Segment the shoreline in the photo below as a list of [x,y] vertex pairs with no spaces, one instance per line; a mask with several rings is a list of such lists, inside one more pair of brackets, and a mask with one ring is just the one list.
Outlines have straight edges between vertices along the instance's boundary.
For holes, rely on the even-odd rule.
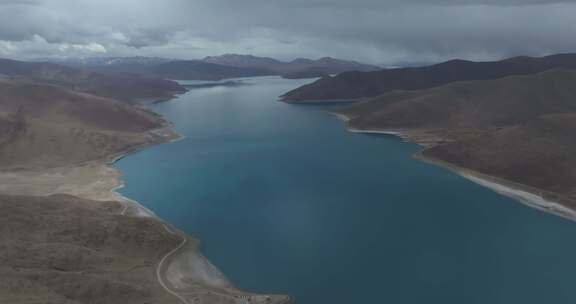
[[346,130],[353,133],[378,134],[389,135],[398,137],[406,142],[412,142],[425,148],[412,156],[417,160],[449,170],[468,180],[493,191],[499,194],[513,199],[522,204],[540,211],[555,215],[571,221],[576,221],[576,210],[565,205],[561,202],[574,201],[554,193],[497,177],[489,175],[447,162],[429,157],[423,154],[432,143],[426,142],[419,142],[415,135],[402,130],[363,130],[350,127],[348,122],[352,119],[347,116],[339,113],[328,112],[334,115],[344,122]]
[[[127,197],[117,191],[127,186],[126,185],[123,179],[123,172],[114,166],[116,163],[126,157],[148,148],[158,145],[172,143],[185,139],[186,137],[173,131],[174,124],[168,121],[164,120],[164,126],[160,128],[148,131],[150,133],[159,135],[166,140],[147,145],[143,145],[124,152],[111,158],[108,162],[104,165],[118,173],[114,178],[115,186],[109,190],[112,195],[129,204],[125,204],[123,211],[119,214],[124,215],[140,216],[149,217],[154,217],[163,222],[165,222],[153,212],[138,202]],[[128,212],[131,206],[135,209],[132,213],[128,214]]]
[[174,124],[144,105],[143,107],[158,116],[161,121],[161,127],[143,132],[150,138],[148,142],[127,148],[123,151],[90,161],[52,168],[34,168],[26,170],[9,170],[0,172],[0,193],[11,195],[46,196],[64,194],[95,201],[114,201],[122,206],[118,215],[122,216],[142,218],[152,218],[161,223],[168,232],[181,237],[182,241],[155,263],[154,269],[155,275],[154,279],[166,292],[185,304],[201,301],[224,303],[238,303],[249,298],[253,304],[272,304],[291,303],[292,299],[288,295],[257,294],[241,290],[233,286],[226,276],[201,253],[198,239],[178,229],[138,202],[121,194],[117,191],[126,186],[122,171],[115,167],[116,163],[125,157],[156,145],[171,143],[186,138],[173,130]]
[[[125,187],[126,185],[122,177],[123,173],[114,165],[123,158],[156,145],[172,143],[185,139],[186,137],[173,131],[175,125],[157,113],[151,110],[146,105],[146,109],[160,116],[164,124],[161,128],[148,131],[162,140],[130,149],[111,157],[105,162],[104,166],[117,173],[111,177],[116,185],[109,189],[109,193],[120,201],[125,206],[119,215],[138,217],[151,217],[161,222],[167,231],[182,238],[182,242],[163,256],[156,266],[156,277],[160,285],[168,292],[185,304],[200,298],[223,298],[231,299],[234,303],[238,300],[249,299],[254,303],[272,303],[282,304],[291,302],[291,298],[285,295],[257,294],[237,289],[228,278],[201,253],[198,239],[178,229],[135,200],[129,198],[116,191]],[[164,103],[172,99],[159,101]]]
[[395,136],[406,142],[413,142],[421,146],[425,146],[425,144],[417,142],[410,137],[405,130],[366,130],[350,127],[349,123],[351,119],[347,116],[343,114],[332,112],[327,112],[333,115],[343,122],[344,122],[346,130],[352,133],[372,134],[376,134],[389,135]]
[[546,191],[511,181],[472,170],[443,161],[422,155],[422,151],[413,156],[414,158],[423,162],[450,170],[464,178],[500,194],[513,199],[520,203],[535,209],[567,219],[567,220],[576,221],[576,210],[566,206],[561,203],[562,200],[567,200],[562,198],[557,201],[551,197],[558,195]]
[[315,100],[290,100],[285,99],[280,96],[277,101],[282,102],[289,104],[300,105],[336,105],[349,104],[356,103],[360,100],[354,99],[337,99]]

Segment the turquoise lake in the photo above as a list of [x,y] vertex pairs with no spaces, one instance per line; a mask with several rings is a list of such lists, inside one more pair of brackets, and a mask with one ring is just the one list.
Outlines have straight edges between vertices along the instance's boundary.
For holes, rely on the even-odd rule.
[[150,148],[120,160],[116,166],[125,173],[126,186],[121,193],[138,201],[175,226],[199,238],[205,255],[240,288],[263,293],[286,293],[292,295],[298,304],[422,303],[443,304],[572,304],[576,302],[576,223],[532,209],[464,179],[446,170],[414,160],[411,156],[421,148],[391,136],[348,133],[336,117],[325,112],[326,107],[294,105],[277,102],[277,96],[307,82],[271,77],[244,79],[241,85],[230,85],[198,87],[171,101],[153,105],[152,109],[176,124],[176,131],[185,136],[183,140]]

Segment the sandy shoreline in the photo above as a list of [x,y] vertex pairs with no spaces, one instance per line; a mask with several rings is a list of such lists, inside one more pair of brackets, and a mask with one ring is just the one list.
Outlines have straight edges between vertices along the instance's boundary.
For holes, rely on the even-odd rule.
[[422,152],[432,143],[428,142],[424,143],[418,141],[413,134],[409,134],[400,130],[363,130],[352,128],[348,125],[350,118],[342,114],[329,112],[344,122],[347,130],[354,133],[380,134],[396,136],[405,141],[409,141],[423,146],[426,148],[413,156],[419,160],[427,163],[445,168],[456,173],[460,176],[500,194],[514,199],[523,204],[541,211],[556,215],[572,221],[576,221],[576,210],[562,204],[561,202],[570,200],[566,198],[557,198],[559,195],[542,190],[478,172],[468,169],[443,161],[424,156]]
[[[145,217],[153,217],[163,222],[166,230],[181,237],[182,241],[178,246],[164,256],[158,263],[156,273],[159,283],[170,293],[185,303],[192,303],[197,299],[211,299],[225,303],[235,303],[249,297],[253,303],[288,303],[290,298],[283,295],[258,295],[236,289],[224,274],[216,267],[200,252],[199,241],[195,238],[181,231],[157,216],[151,211],[136,201],[124,196],[116,191],[125,186],[121,171],[113,167],[115,163],[125,157],[151,146],[149,145],[130,150],[114,157],[105,164],[106,168],[115,172],[107,177],[116,185],[106,191],[116,200],[121,201],[125,206],[121,213],[126,216]],[[184,139],[185,137],[172,131],[173,124],[169,123],[163,128],[153,131],[167,140],[155,144],[171,143]]]
[[[225,303],[242,303],[245,299],[249,299],[251,303],[290,303],[290,297],[283,295],[260,295],[240,290],[234,287],[227,277],[200,252],[199,241],[176,228],[169,223],[158,217],[150,210],[143,206],[138,202],[124,196],[116,191],[125,186],[120,170],[113,167],[116,162],[129,155],[152,146],[148,145],[131,150],[116,156],[106,163],[106,167],[116,173],[110,177],[116,185],[107,191],[111,195],[124,203],[126,207],[122,211],[121,215],[141,217],[153,217],[164,223],[165,230],[181,237],[182,241],[178,246],[164,256],[158,263],[156,273],[159,283],[170,293],[185,303],[194,303],[199,299]],[[185,137],[173,131],[174,124],[166,121],[166,127],[151,131],[166,139],[155,144],[171,143],[184,139]]]
[[415,158],[424,162],[448,169],[473,182],[490,189],[500,194],[514,199],[530,207],[571,220],[576,222],[576,210],[567,207],[558,201],[550,198],[557,195],[538,189],[517,183],[464,168],[439,160],[424,156],[420,153],[415,155]]

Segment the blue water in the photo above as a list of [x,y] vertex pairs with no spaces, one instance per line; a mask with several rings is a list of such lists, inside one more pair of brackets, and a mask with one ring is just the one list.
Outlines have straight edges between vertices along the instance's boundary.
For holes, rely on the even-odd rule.
[[139,201],[163,218],[202,240],[204,253],[240,288],[267,293],[290,293],[300,304],[407,303],[462,304],[466,303],[509,304],[576,303],[576,223],[534,210],[459,177],[443,169],[414,160],[410,156],[420,148],[390,136],[353,134],[346,131],[337,119],[316,106],[299,106],[276,102],[277,96],[304,82],[274,78],[247,79],[243,85],[199,87],[172,101],[154,105],[153,109],[176,123],[176,130],[187,137],[183,140],[150,148],[121,160],[117,165],[125,174],[127,186],[122,193]]

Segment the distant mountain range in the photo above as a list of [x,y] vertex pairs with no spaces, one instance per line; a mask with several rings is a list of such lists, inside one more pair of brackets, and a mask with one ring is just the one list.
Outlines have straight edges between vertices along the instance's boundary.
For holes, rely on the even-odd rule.
[[220,80],[232,78],[260,76],[275,75],[271,71],[257,68],[241,67],[230,66],[211,63],[200,61],[191,60],[189,61],[172,61],[153,66],[147,71],[151,74],[164,78],[182,80]]
[[353,61],[340,60],[328,57],[315,60],[301,58],[288,62],[284,62],[271,58],[248,55],[228,54],[220,56],[210,56],[200,60],[179,60],[151,57],[121,57],[99,58],[79,58],[48,60],[55,63],[102,72],[116,72],[142,74],[180,80],[220,80],[230,78],[273,75],[285,76],[289,78],[312,78],[352,71],[373,71],[381,69],[377,66],[364,64]]
[[135,56],[131,57],[82,57],[60,58],[47,58],[34,60],[37,62],[49,62],[80,68],[84,68],[92,70],[96,70],[106,72],[140,72],[144,71],[148,68],[159,64],[171,61],[170,59],[155,57],[150,57]]
[[284,94],[283,99],[290,102],[349,100],[377,96],[395,90],[419,90],[443,85],[455,81],[486,80],[515,75],[533,74],[556,68],[576,68],[576,54],[562,54],[538,58],[528,57],[516,57],[500,61],[490,62],[475,62],[463,60],[453,60],[439,64],[421,67],[386,69],[369,72],[346,72],[333,77],[325,77],[314,82]]
[[312,71],[325,74],[325,75],[334,74],[351,71],[371,71],[380,70],[378,66],[364,64],[353,61],[349,61],[326,57],[315,60],[300,58],[287,62],[277,60],[272,58],[262,57],[257,57],[249,55],[226,54],[221,56],[209,57],[204,58],[203,61],[205,62],[242,68],[255,68],[270,71],[275,74],[282,75]]

